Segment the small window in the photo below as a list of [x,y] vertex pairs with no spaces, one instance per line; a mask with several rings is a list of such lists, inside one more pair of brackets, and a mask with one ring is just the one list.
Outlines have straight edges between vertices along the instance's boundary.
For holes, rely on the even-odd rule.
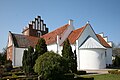
[[105,50],[105,57],[107,57],[107,54]]
[[39,30],[37,33],[38,38],[39,37],[41,36],[41,32]]

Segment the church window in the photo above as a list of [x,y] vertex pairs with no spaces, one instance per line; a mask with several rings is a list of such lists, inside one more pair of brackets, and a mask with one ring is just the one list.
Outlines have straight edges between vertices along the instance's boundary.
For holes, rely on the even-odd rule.
[[105,52],[105,57],[107,57],[106,50]]
[[39,30],[37,33],[38,38],[39,37],[41,36],[41,32]]

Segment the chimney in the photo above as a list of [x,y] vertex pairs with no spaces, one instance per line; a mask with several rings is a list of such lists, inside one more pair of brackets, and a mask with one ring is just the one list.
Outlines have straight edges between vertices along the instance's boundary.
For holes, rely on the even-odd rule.
[[71,18],[69,21],[69,25],[73,26],[73,20]]

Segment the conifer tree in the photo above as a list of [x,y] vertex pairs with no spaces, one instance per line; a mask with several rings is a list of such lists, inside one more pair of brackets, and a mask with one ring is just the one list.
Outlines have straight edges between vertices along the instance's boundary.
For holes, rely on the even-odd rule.
[[42,55],[46,52],[47,52],[47,46],[45,40],[42,38],[40,38],[37,43],[35,47],[35,51],[33,57],[33,65],[34,65],[37,58]]
[[26,61],[27,56],[27,52],[29,51],[25,50],[24,50],[22,62],[23,68],[23,69],[26,73],[26,65],[27,67],[26,63],[27,59]]
[[41,37],[38,41],[38,42],[35,48],[35,52],[39,55],[37,56],[44,54],[46,51],[47,53],[47,46],[45,40],[42,38]]
[[24,50],[23,61],[22,60],[23,65],[23,69],[27,75],[28,75],[33,72],[33,55],[34,51],[33,47],[29,46],[31,47],[28,47],[28,51],[26,50]]
[[75,62],[76,60],[75,55],[72,51],[72,49],[68,39],[67,38],[64,42],[62,53],[63,58],[66,60],[65,64],[64,64],[67,69],[68,67],[69,71],[74,72],[75,72],[75,68],[74,70],[76,63]]

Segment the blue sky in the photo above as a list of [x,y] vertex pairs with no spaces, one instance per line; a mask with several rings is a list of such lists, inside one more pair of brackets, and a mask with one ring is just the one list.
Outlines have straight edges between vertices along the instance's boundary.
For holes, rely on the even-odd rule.
[[120,43],[120,0],[0,0],[0,41],[0,52],[7,44],[8,36],[8,32],[10,31],[14,33],[21,33],[23,28],[27,25],[29,21],[33,20],[37,15],[40,15],[47,25],[47,26],[49,29],[51,31],[67,23],[69,19],[73,19],[75,28],[79,28],[86,24],[87,21],[89,21],[96,33],[99,33],[104,32],[106,36],[108,36],[110,41],[112,41],[116,43]]

